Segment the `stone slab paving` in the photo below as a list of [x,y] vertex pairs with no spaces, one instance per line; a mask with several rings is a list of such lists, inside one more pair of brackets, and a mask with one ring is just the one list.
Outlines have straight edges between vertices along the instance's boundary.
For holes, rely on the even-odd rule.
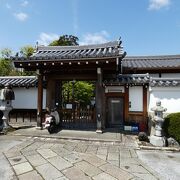
[[73,168],[69,168],[63,171],[63,174],[68,178],[72,180],[81,180],[79,179],[84,180],[90,180],[91,178],[85,175],[81,170],[76,167],[71,167]]
[[118,179],[127,180],[133,178],[133,175],[119,168],[107,163],[107,164],[101,166],[100,169],[104,171],[105,172],[106,172],[112,176]]
[[47,161],[39,154],[34,154],[36,155],[32,154],[34,155],[27,155],[26,158],[32,165],[32,166],[36,166],[34,167],[47,163]]
[[[18,179],[23,180],[30,179],[43,179],[68,180],[66,179],[75,180],[85,180],[89,179],[106,180],[123,179],[121,180],[140,179],[158,179],[153,173],[138,160],[135,148],[132,141],[129,135],[122,143],[117,145],[113,143],[109,142],[88,141],[74,140],[66,140],[53,138],[35,137],[30,137],[25,141],[10,149],[4,153],[10,164],[14,170]],[[124,143],[130,140],[130,146]]]
[[47,163],[42,165],[41,165],[37,167],[36,168],[37,171],[41,174],[44,179],[48,180],[52,179],[56,179],[64,175],[53,166],[49,163]]
[[49,158],[48,161],[55,167],[59,170],[60,170],[60,171],[73,166],[71,163],[61,157],[57,156],[55,157]]
[[9,161],[11,165],[14,165],[22,163],[27,161],[25,157],[21,155],[22,156],[17,156],[9,158]]
[[117,180],[117,179],[108,174],[104,172],[103,172],[99,174],[98,175],[93,177],[94,180]]
[[21,163],[13,166],[13,168],[15,171],[17,175],[19,175],[33,170],[33,167],[29,164],[31,163],[25,162],[23,163]]
[[85,161],[82,161],[75,164],[75,166],[79,169],[81,170],[86,174],[91,177],[95,176],[96,175],[101,173],[102,171],[98,168]]
[[26,173],[23,174],[18,176],[19,180],[42,180],[44,179],[40,176],[41,175],[36,172],[38,171],[33,170],[33,171]]
[[58,155],[50,149],[39,149],[37,150],[39,154],[40,153],[45,159],[47,159]]

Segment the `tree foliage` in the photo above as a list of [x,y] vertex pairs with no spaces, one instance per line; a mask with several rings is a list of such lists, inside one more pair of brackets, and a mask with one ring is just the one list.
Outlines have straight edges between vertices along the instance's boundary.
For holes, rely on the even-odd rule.
[[5,48],[1,50],[1,56],[3,59],[7,59],[10,58],[11,54],[12,56],[12,50],[8,48]]
[[73,100],[77,103],[82,107],[84,107],[89,104],[94,94],[94,87],[93,83],[88,82],[84,81],[77,81],[75,82],[71,81],[69,82],[65,82],[63,85],[63,95],[64,103],[72,103],[73,101]]
[[20,51],[21,55],[25,57],[29,57],[33,54],[34,50],[34,49],[31,45],[27,45],[23,47],[22,47]]
[[180,112],[176,113],[169,114],[166,118],[165,116],[165,120],[163,126],[164,131],[166,136],[171,137],[172,137],[177,140],[180,144]]
[[78,37],[71,35],[64,35],[60,36],[58,40],[54,40],[53,42],[48,45],[50,46],[70,46],[79,45],[78,42],[79,38],[78,40]]
[[[30,45],[25,45],[27,46],[23,46],[20,51],[20,54],[25,57],[27,58],[31,56],[33,53],[35,49]],[[21,74],[23,76],[29,76],[36,75],[36,73],[32,71],[22,71]]]
[[0,76],[5,76],[9,75],[10,71],[11,73],[12,67],[10,60],[6,59],[1,59],[0,62]]
[[[0,76],[11,76],[28,75],[35,75],[35,72],[33,72],[23,71],[23,72],[16,69],[13,65],[13,63],[10,58],[12,55],[12,50],[8,48],[5,48],[0,51]],[[23,56],[28,57],[33,54],[34,48],[31,46],[25,46],[21,48],[21,52],[20,52]]]
[[1,50],[0,53],[0,76],[5,76],[9,75],[13,68],[11,60],[9,59],[12,54],[12,53],[11,49],[7,48],[5,48]]

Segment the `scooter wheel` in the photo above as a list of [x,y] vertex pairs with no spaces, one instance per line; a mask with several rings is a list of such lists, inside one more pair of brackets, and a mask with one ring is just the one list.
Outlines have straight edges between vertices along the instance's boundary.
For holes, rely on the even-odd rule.
[[55,127],[56,126],[52,125],[48,127],[48,131],[50,134],[54,133],[55,129]]

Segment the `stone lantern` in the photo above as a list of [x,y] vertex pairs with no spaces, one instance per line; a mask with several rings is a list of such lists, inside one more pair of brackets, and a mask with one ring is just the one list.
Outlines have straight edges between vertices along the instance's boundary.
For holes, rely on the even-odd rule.
[[14,92],[9,84],[6,84],[4,88],[2,90],[1,88],[0,95],[0,111],[2,112],[3,116],[1,120],[2,122],[3,120],[3,129],[6,129],[10,127],[8,122],[9,120],[9,113],[12,109],[13,108],[12,105],[12,100],[16,99],[15,98]]
[[166,145],[166,141],[164,136],[163,138],[162,131],[162,127],[164,120],[163,116],[163,112],[167,111],[167,109],[162,107],[161,105],[161,101],[159,100],[157,100],[156,104],[157,105],[150,110],[154,111],[154,115],[153,120],[155,124],[155,131],[154,135],[151,135],[150,138],[150,143],[156,146],[164,146]]

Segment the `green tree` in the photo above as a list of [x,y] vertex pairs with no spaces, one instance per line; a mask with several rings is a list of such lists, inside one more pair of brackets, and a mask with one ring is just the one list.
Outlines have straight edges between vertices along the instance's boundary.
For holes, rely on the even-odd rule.
[[75,82],[71,81],[69,82],[65,82],[63,85],[63,95],[64,103],[70,103],[74,101],[79,103],[81,107],[86,107],[90,102],[94,94],[94,87],[93,83],[84,81],[77,81]]
[[7,59],[2,59],[4,58],[0,59],[0,76],[8,76],[12,70],[13,69],[11,61]]
[[1,50],[1,57],[4,59],[9,59],[12,54],[12,50],[8,48],[5,48]]
[[8,48],[5,48],[1,50],[0,53],[0,76],[8,76],[10,73],[14,68],[10,59],[10,58],[12,54],[12,50]]
[[48,45],[51,46],[70,46],[79,45],[78,42],[79,38],[78,40],[78,37],[71,35],[63,35],[61,36],[60,36],[58,40],[55,40]]
[[[27,58],[31,56],[33,53],[35,49],[30,45],[25,45],[27,46],[23,46],[20,51],[20,54],[25,57]],[[20,74],[24,76],[29,76],[36,75],[36,73],[32,71],[22,71]]]
[[22,47],[20,51],[21,55],[25,57],[29,57],[33,54],[34,50],[34,49],[31,45],[27,45],[23,47]]

